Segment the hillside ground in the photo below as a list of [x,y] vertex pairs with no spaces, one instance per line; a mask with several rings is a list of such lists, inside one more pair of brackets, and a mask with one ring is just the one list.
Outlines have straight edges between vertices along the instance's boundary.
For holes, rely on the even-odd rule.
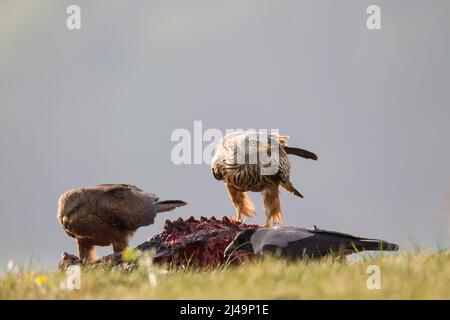
[[[438,253],[402,253],[386,256],[381,255],[366,257],[350,262],[344,262],[329,258],[319,261],[310,261],[288,262],[273,258],[268,258],[246,263],[241,266],[227,266],[215,269],[199,270],[189,266],[173,268],[152,265],[148,259],[143,263],[139,260],[139,267],[131,271],[120,268],[106,267],[98,269],[82,268],[80,275],[80,289],[69,290],[66,285],[67,273],[62,271],[35,272],[11,268],[0,277],[0,299],[450,299],[450,253],[446,251]],[[374,271],[380,275],[378,284]]]

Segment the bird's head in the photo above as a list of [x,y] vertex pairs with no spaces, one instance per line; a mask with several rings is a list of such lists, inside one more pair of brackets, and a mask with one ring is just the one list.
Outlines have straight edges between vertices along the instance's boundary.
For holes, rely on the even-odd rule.
[[[238,163],[242,164],[247,162],[252,163],[257,160],[259,154],[267,155],[271,155],[271,144],[275,144],[274,143],[271,138],[266,134],[261,133],[256,131],[248,131],[241,134],[232,137],[232,142],[234,143],[235,151],[237,154]],[[251,159],[246,159],[248,157]]]
[[245,230],[238,233],[234,239],[227,247],[224,252],[224,256],[228,256],[236,251],[241,250],[253,253],[254,251],[253,247],[251,243],[251,238],[256,231],[258,229],[254,228],[250,228]]
[[72,221],[75,214],[83,210],[83,205],[85,198],[84,194],[81,190],[77,189],[73,189],[68,191],[61,195],[58,201],[58,212],[57,216],[59,221],[63,227],[67,229]]

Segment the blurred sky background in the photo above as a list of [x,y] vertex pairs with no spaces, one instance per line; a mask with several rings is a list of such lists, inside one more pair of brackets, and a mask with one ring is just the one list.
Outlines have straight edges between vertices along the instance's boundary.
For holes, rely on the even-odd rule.
[[[189,206],[160,216],[154,225],[140,229],[131,242],[132,247],[160,231],[166,218],[235,215],[223,184],[213,179],[208,165],[174,165],[171,161],[171,133],[178,128],[193,130],[194,120],[202,120],[204,128],[278,128],[291,137],[290,144],[315,151],[321,157],[317,163],[292,156],[292,181],[305,196],[303,200],[282,192],[282,205],[286,224],[335,230],[393,241],[409,249],[411,239],[426,249],[448,248],[450,169],[450,5],[449,0],[349,1],[248,0],[160,1],[66,1],[0,0],[0,270],[12,258],[16,261],[55,267],[62,251],[76,252],[75,241],[64,233],[56,221],[57,197],[68,189],[97,183],[130,182],[165,199],[176,198],[189,202]],[[366,7],[375,3],[382,8],[382,31],[369,31],[366,27]],[[73,32],[66,29],[66,6],[77,3],[81,8],[82,30]],[[264,222],[261,196],[252,194],[259,213],[254,221],[260,224]],[[111,253],[111,248],[98,250],[100,254]]]

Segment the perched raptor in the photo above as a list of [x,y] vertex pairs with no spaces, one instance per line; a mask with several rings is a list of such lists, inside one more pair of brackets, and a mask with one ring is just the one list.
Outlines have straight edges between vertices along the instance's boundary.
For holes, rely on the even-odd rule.
[[299,197],[304,197],[294,187],[290,180],[290,162],[288,158],[288,154],[296,155],[304,158],[318,160],[318,155],[303,149],[288,147],[287,142],[288,137],[275,134],[270,134],[253,131],[238,131],[227,135],[218,142],[211,165],[212,174],[218,180],[222,180],[226,185],[230,197],[237,211],[237,220],[241,221],[242,216],[253,217],[255,209],[251,201],[245,192],[249,191],[256,192],[262,192],[266,218],[265,227],[270,227],[270,222],[277,223],[281,222],[282,216],[279,195],[279,186]]
[[89,187],[69,190],[59,197],[57,219],[68,235],[75,238],[77,242],[79,255],[82,260],[92,261],[96,258],[94,246],[107,246],[112,244],[114,252],[121,252],[127,248],[129,239],[139,227],[154,224],[154,219],[159,212],[170,211],[178,207],[186,205],[186,203],[178,200],[160,201],[155,194],[145,192],[133,185],[125,184],[100,184]]
[[240,250],[254,254],[274,253],[279,254],[283,257],[295,259],[304,257],[315,258],[320,258],[331,253],[342,256],[365,250],[370,251],[395,251],[399,249],[398,245],[381,240],[362,238],[343,233],[333,231],[321,230],[316,227],[312,230],[297,227],[285,226],[276,226],[278,227],[268,229],[262,228],[260,229],[250,228],[240,232],[225,250],[224,255],[229,255],[236,251]]

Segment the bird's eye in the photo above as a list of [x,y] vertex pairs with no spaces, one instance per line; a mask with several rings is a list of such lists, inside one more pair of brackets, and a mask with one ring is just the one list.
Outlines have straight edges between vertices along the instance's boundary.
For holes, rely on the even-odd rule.
[[256,141],[255,140],[251,140],[250,143],[253,147],[254,146],[256,145]]
[[78,210],[80,208],[77,206],[73,208],[69,213],[69,215],[75,214]]

